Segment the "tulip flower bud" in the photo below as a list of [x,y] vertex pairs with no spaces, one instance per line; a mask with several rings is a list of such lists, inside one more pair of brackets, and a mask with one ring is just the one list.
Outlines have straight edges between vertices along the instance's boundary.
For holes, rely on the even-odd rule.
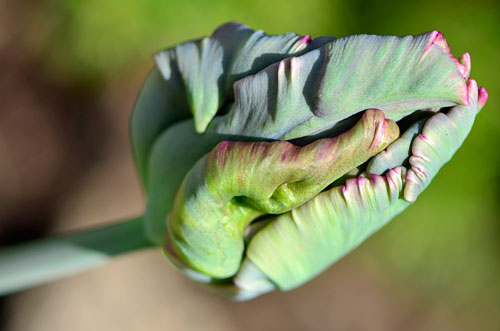
[[145,217],[145,230],[151,240],[165,248],[165,255],[189,276],[239,300],[248,299],[275,289],[288,290],[299,286],[321,272],[350,251],[412,203],[462,144],[471,129],[476,115],[486,102],[487,92],[470,77],[470,56],[466,53],[458,59],[452,55],[444,37],[437,31],[407,37],[358,35],[341,38],[300,36],[293,33],[271,36],[238,23],[229,23],[220,27],[209,37],[183,43],[155,55],[156,66],[150,73],[139,96],[131,120],[131,133],[136,163],[148,200]]

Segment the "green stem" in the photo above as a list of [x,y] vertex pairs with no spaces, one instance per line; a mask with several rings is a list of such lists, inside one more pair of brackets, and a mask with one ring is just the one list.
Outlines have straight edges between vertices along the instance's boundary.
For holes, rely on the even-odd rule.
[[0,295],[3,295],[29,288],[92,268],[105,264],[112,257],[137,250],[154,246],[144,235],[142,218],[138,217],[98,228],[54,237],[26,243],[0,249]]

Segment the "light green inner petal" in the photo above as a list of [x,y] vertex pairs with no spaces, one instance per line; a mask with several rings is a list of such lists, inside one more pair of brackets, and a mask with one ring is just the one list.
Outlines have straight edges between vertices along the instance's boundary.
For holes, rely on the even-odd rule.
[[225,278],[234,275],[239,269],[244,247],[243,233],[246,226],[257,217],[266,214],[277,214],[289,211],[312,198],[335,180],[382,150],[399,136],[399,129],[395,123],[385,119],[383,112],[376,110],[368,110],[353,128],[337,137],[321,139],[304,147],[299,147],[287,142],[222,142],[211,152],[192,168],[181,185],[176,197],[173,208],[167,219],[168,228],[173,247],[182,260],[196,270],[216,278]]

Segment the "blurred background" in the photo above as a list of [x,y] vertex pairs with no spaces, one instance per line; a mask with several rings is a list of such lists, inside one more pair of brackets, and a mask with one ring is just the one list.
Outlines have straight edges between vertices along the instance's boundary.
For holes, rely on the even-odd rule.
[[337,1],[260,0],[244,1],[73,0],[14,1],[0,0],[0,246],[141,214],[145,203],[132,162],[128,136],[128,117],[143,79],[152,65],[151,55],[158,50],[182,41],[208,35],[219,25],[230,20],[237,20],[268,33],[295,32],[301,34],[342,36],[359,33],[405,35],[437,29],[444,33],[456,56],[468,50],[472,57],[472,77],[488,89],[490,98],[464,145],[415,204],[352,253],[307,285],[288,293],[272,293],[246,303],[232,303],[189,281],[167,262],[159,250],[144,251],[119,258],[104,267],[54,283],[3,298],[0,302],[0,330],[26,330],[272,330],[500,330],[500,115],[498,96],[500,92],[500,4],[496,1],[388,1],[383,4],[365,0]]

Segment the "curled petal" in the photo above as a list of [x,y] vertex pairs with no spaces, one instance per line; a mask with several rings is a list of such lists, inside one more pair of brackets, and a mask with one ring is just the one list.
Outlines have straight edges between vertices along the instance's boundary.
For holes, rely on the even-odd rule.
[[287,142],[257,142],[249,143],[224,141],[192,168],[181,185],[167,220],[168,233],[175,251],[183,261],[194,269],[216,278],[224,278],[234,275],[239,269],[244,247],[244,228],[257,217],[266,214],[276,214],[288,211],[302,204],[315,196],[335,180],[382,150],[399,136],[399,129],[395,123],[385,119],[383,112],[376,110],[368,110],[353,128],[337,137],[321,139],[302,148]]
[[468,89],[468,97],[470,102],[468,106],[459,105],[450,109],[447,114],[443,113],[438,113],[434,115],[426,122],[421,134],[416,137],[412,144],[409,162],[411,167],[407,173],[404,194],[405,199],[412,202],[416,200],[417,196],[426,188],[432,179],[443,165],[448,162],[462,144],[470,131],[480,106],[478,95],[484,97],[486,92],[478,93],[478,88],[476,83],[473,79],[469,79],[467,87]]

